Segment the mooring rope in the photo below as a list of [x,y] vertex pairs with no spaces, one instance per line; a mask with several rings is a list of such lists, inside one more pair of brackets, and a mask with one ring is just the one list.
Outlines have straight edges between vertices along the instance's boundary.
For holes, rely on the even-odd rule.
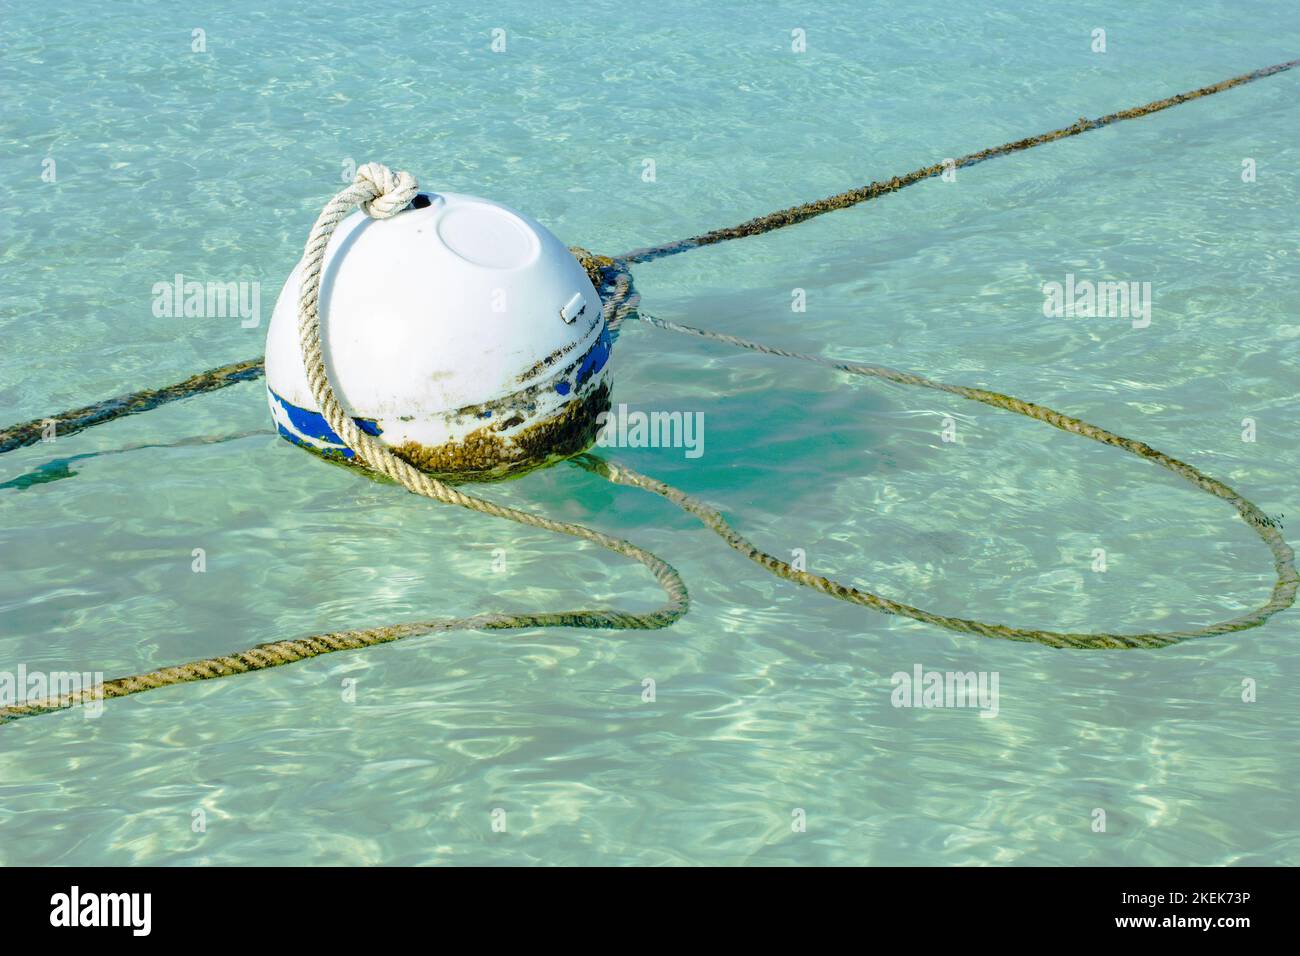
[[[505,629],[558,626],[616,629],[658,629],[671,624],[689,610],[688,591],[676,570],[646,549],[579,524],[558,521],[468,495],[414,468],[357,428],[334,394],[323,359],[319,320],[320,273],[328,240],[339,222],[357,205],[375,219],[388,218],[406,207],[419,189],[414,178],[375,163],[359,168],[355,181],[328,202],[312,229],[304,251],[299,307],[300,344],[310,387],[325,419],[364,465],[422,496],[595,543],[647,566],[668,600],[654,611],[639,613],[599,610],[519,614],[491,614],[342,631],[261,644],[246,650],[109,681],[59,697],[0,707],[0,723],[101,699],[110,699],[176,684],[266,669],[337,651],[377,645],[416,635],[459,629]],[[853,364],[787,351],[641,314],[627,265],[698,246],[768,231],[867,200],[944,171],[942,163],[902,177],[701,236],[611,259],[573,250],[601,291],[606,319],[614,326],[633,315],[652,326],[768,354],[814,362],[840,371],[938,390],[1016,413],[1124,450],[1158,464],[1230,504],[1272,550],[1277,579],[1269,601],[1254,611],[1223,622],[1179,631],[1132,634],[1059,632],[1011,627],[932,613],[796,569],[755,547],[730,527],[718,511],[672,486],[587,453],[573,461],[615,483],[653,491],[695,516],[733,548],[775,575],[849,602],[966,633],[1070,648],[1147,648],[1255,627],[1294,602],[1298,582],[1293,553],[1275,526],[1258,507],[1221,482],[1149,446],[1042,406],[990,391],[949,384],[879,366]],[[263,371],[260,358],[209,370],[168,388],[144,391],[0,431],[0,453],[37,442],[50,428],[61,435],[259,376]],[[1162,109],[1298,66],[1293,60],[1181,95],[961,158],[956,165],[965,165]]]
[[[526,614],[495,614],[340,631],[258,645],[242,651],[106,681],[98,687],[82,688],[64,695],[0,707],[0,723],[59,710],[96,700],[111,699],[182,683],[217,678],[274,667],[341,650],[373,646],[416,635],[455,629],[505,629],[553,626],[646,630],[667,627],[688,611],[688,591],[676,570],[646,549],[579,524],[563,522],[468,495],[414,468],[360,430],[342,407],[328,378],[322,350],[319,315],[320,276],[327,244],[339,222],[357,205],[374,219],[387,219],[407,206],[419,188],[411,175],[373,163],[359,167],[354,182],[327,203],[312,229],[304,251],[298,315],[299,338],[309,386],[323,416],[364,466],[397,482],[416,494],[479,512],[585,540],[635,560],[648,568],[665,593],[666,602],[653,611],[639,613],[607,610],[582,610]],[[605,315],[623,317],[620,307],[631,293],[631,281],[622,281],[605,301]]]
[[664,483],[610,462],[592,466],[614,482],[650,490],[688,511],[721,536],[735,550],[776,575],[848,602],[961,632],[1057,647],[1100,649],[1155,648],[1194,638],[1254,628],[1294,603],[1299,582],[1293,552],[1271,520],[1257,506],[1225,484],[1191,466],[1148,445],[1038,404],[988,390],[939,382],[923,376],[879,366],[849,363],[776,348],[741,338],[674,323],[642,312],[637,318],[654,327],[694,336],[765,354],[802,360],[851,374],[940,391],[1008,411],[1123,450],[1161,466],[1208,493],[1230,503],[1271,550],[1277,578],[1268,601],[1251,612],[1221,622],[1177,631],[1130,634],[1110,633],[1080,633],[1020,628],[936,614],[799,570],[763,552],[733,530],[717,511]]
[[[47,433],[65,437],[95,425],[152,409],[164,404],[260,377],[264,370],[261,356],[207,370],[175,385],[131,393],[89,406],[12,425],[0,431],[0,454],[41,441]],[[948,166],[941,162],[880,182],[874,182],[835,195],[758,217],[736,226],[719,229],[690,238],[636,250],[615,258],[599,257],[606,263],[618,262],[624,267],[710,244],[762,234],[802,222],[831,211],[847,208],[942,174]],[[1206,86],[1089,120],[1083,117],[1072,125],[966,155],[953,161],[953,167],[964,167],[1073,136],[1125,120],[1138,118],[1299,67],[1299,59],[1255,70]]]
[[802,222],[829,212],[847,208],[899,190],[920,181],[942,175],[946,170],[971,166],[989,159],[1022,151],[1124,121],[1142,117],[1188,102],[1234,88],[1300,66],[1300,59],[1258,69],[1214,84],[1092,119],[1083,117],[1069,126],[965,155],[956,159],[923,167],[882,182],[874,182],[829,197],[771,213],[732,227],[721,228],[693,237],[628,252],[620,257],[630,263],[646,262],[702,246],[762,234]]

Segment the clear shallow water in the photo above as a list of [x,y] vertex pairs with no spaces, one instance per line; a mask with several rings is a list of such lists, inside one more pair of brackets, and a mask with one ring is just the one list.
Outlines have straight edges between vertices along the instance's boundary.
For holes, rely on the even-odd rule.
[[[564,466],[488,492],[492,497],[620,533],[672,561],[692,587],[693,612],[667,632],[454,633],[113,703],[98,721],[67,713],[0,727],[0,863],[937,863],[1144,864],[1298,863],[1296,611],[1253,631],[1152,652],[1082,653],[979,640],[869,613],[772,579],[666,503]],[[426,186],[483,194],[531,212],[565,240],[609,253],[696,233],[920,165],[1201,85],[1298,55],[1290,12],[1271,4],[1133,5],[947,8],[818,4],[818,10],[655,4],[508,5],[488,14],[451,7],[241,3],[6,6],[1,57],[0,419],[24,420],[259,353],[272,301],[347,160],[412,169]],[[1274,513],[1296,514],[1300,330],[1295,210],[1300,194],[1297,75],[1290,74],[990,164],[770,236],[703,249],[635,269],[648,311],[801,350],[911,369],[1048,403],[1192,461]],[[806,550],[809,569],[941,612],[1056,628],[1172,629],[1230,616],[1265,599],[1269,555],[1229,508],[1140,461],[1005,414],[631,326],[614,349],[615,402],[706,414],[706,451],[616,449],[611,455],[709,500],[770,553]],[[259,382],[3,457],[0,483],[59,458],[138,445],[162,446],[74,461],[75,478],[0,490],[0,668],[103,670],[109,677],[312,631],[403,619],[602,604],[650,608],[660,597],[640,567],[555,536],[442,507],[319,464],[272,436]],[[205,280],[262,282],[263,325],[153,317],[151,287],[179,273]],[[1044,319],[1041,286],[1068,274],[1153,283],[1151,327],[1116,318]],[[999,674],[999,713],[893,708],[889,675],[914,667]],[[808,30],[808,53],[790,53],[790,29]],[[958,442],[940,442],[942,416],[955,417]],[[790,312],[792,288],[807,289],[807,313]],[[1097,26],[1107,29],[1107,54],[1088,51]],[[193,28],[206,29],[207,53],[189,52]],[[507,52],[490,52],[492,28],[507,30]],[[1258,182],[1241,182],[1242,158],[1257,160]],[[191,573],[192,549],[206,549],[208,572]],[[1258,682],[1258,702],[1240,702],[1244,678]],[[1258,441],[1241,441],[1242,418],[1257,420]],[[56,159],[57,183],[40,181],[44,158]],[[1107,832],[1091,831],[1093,808],[1107,810]],[[807,832],[791,832],[792,809],[806,810]],[[1107,549],[1107,573],[1090,570],[1096,547]],[[656,160],[657,181],[641,182],[642,159]]]

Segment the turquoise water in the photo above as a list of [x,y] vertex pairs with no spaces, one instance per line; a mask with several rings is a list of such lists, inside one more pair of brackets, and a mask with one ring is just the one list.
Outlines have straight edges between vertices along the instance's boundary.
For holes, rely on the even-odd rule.
[[[71,711],[0,727],[0,863],[1298,864],[1296,611],[1255,630],[1156,651],[1066,652],[964,636],[854,608],[770,577],[664,501],[560,466],[487,491],[491,498],[620,534],[664,556],[684,574],[695,602],[689,617],[662,632],[456,632],[110,703],[98,720]],[[0,115],[0,420],[25,420],[260,353],[272,301],[347,164],[376,160],[413,171],[427,188],[479,193],[531,213],[567,241],[609,254],[672,239],[1299,56],[1293,11],[1274,3],[955,5],[605,3],[469,5],[278,3],[270,14],[243,0],[230,4],[4,4]],[[1044,402],[1187,459],[1276,514],[1297,515],[1300,329],[1295,212],[1300,196],[1299,73],[1288,73],[1141,120],[991,162],[798,227],[636,267],[647,311],[803,351],[889,365]],[[1268,553],[1230,508],[1139,460],[1001,412],[632,326],[614,348],[615,402],[705,414],[705,454],[689,460],[680,449],[610,449],[610,455],[712,502],[758,545],[783,559],[802,548],[809,569],[936,611],[1029,626],[1129,631],[1202,625],[1262,603],[1271,583]],[[130,673],[319,630],[492,611],[655,606],[660,596],[641,567],[574,541],[434,504],[316,462],[275,437],[256,382],[0,458],[0,485],[42,468],[75,476],[0,489],[0,668]],[[262,321],[155,318],[150,289],[175,276],[262,284]],[[1042,285],[1068,276],[1152,283],[1150,327],[1121,318],[1044,318]],[[998,712],[893,707],[890,675],[915,668],[998,675]],[[806,30],[807,52],[791,52],[791,30]]]

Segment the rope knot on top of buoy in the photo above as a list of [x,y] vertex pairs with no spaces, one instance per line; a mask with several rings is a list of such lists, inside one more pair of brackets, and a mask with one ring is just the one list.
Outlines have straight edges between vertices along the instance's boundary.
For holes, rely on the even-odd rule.
[[[846,602],[960,632],[1062,648],[1152,648],[1255,628],[1294,605],[1300,583],[1293,550],[1280,533],[1281,524],[1233,489],[1184,462],[1147,445],[1047,407],[993,391],[935,381],[919,374],[793,351],[640,313],[629,266],[717,243],[788,227],[940,175],[950,165],[967,166],[1159,111],[1300,66],[1296,59],[1160,100],[987,149],[699,235],[610,257],[594,255],[578,246],[570,250],[602,308],[604,325],[591,354],[602,363],[610,353],[605,331],[633,315],[649,326],[735,346],[758,353],[801,360],[838,372],[924,388],[1008,411],[1143,458],[1231,505],[1271,551],[1276,579],[1268,602],[1226,620],[1174,630],[1137,633],[1047,631],[937,614],[802,570],[761,550],[733,529],[719,510],[665,483],[586,452],[568,460],[619,485],[649,490],[697,518],[735,551],[777,576]],[[418,635],[462,629],[527,629],[545,627],[652,629],[668,627],[689,611],[686,585],[674,567],[636,544],[576,523],[566,522],[469,495],[421,470],[378,439],[377,420],[348,414],[335,394],[323,349],[319,300],[325,253],[336,228],[359,204],[371,219],[388,219],[412,204],[420,188],[412,175],[369,162],[358,169],[355,180],[328,201],[311,230],[299,268],[296,357],[306,387],[338,446],[354,453],[358,462],[424,497],[583,540],[637,561],[651,572],[667,600],[653,611],[583,610],[535,613],[499,613],[338,631],[261,644],[247,650],[98,683],[90,688],[0,706],[0,722],[177,684],[241,674],[339,651],[382,644]],[[143,390],[92,405],[0,429],[0,454],[41,442],[55,424],[61,436],[250,379],[264,371],[263,359],[254,359],[208,370],[165,388]],[[475,269],[507,271],[534,246],[516,243],[513,255],[492,245],[515,227],[466,233],[462,223],[451,230],[460,250],[451,252]],[[551,233],[507,209],[472,197],[439,194],[437,200],[498,209],[485,214],[498,224],[519,222],[538,243]],[[580,297],[553,299],[542,307],[551,328],[575,328],[574,320],[597,302]],[[420,321],[427,327],[427,270],[419,272]],[[554,360],[547,358],[526,370],[531,381]],[[292,277],[281,298],[292,305]],[[592,374],[586,357],[575,363]],[[271,380],[270,351],[264,369]],[[456,405],[454,412],[483,405]],[[319,435],[313,419],[305,425]]]
[[408,206],[418,193],[419,183],[408,171],[395,172],[383,164],[372,162],[358,168],[353,185],[373,191],[373,198],[361,201],[360,205],[366,214],[375,219],[387,219]]

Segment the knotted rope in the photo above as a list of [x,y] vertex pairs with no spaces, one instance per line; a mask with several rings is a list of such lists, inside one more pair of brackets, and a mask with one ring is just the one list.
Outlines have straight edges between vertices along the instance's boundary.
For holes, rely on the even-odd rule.
[[[0,431],[0,454],[41,441],[48,429],[63,437],[114,419],[147,411],[164,404],[260,377],[264,370],[261,356],[204,371],[180,383],[160,389],[143,390],[54,415],[8,426]],[[619,263],[625,273],[628,266],[710,244],[758,235],[801,223],[817,216],[872,200],[941,174],[949,167],[942,162],[824,198],[763,215],[736,226],[714,230],[697,236],[631,251],[617,258],[593,257],[607,264]],[[953,166],[959,168],[1029,149],[1117,123],[1138,118],[1300,67],[1300,59],[1257,69],[1213,84],[1091,119],[1083,118],[1068,126],[965,155],[953,161]]]
[[[585,540],[642,563],[664,590],[666,602],[654,611],[639,613],[604,610],[580,610],[531,614],[495,614],[349,630],[263,644],[233,654],[176,665],[137,675],[105,681],[100,688],[85,688],[57,697],[0,707],[0,723],[61,709],[94,700],[115,698],[181,683],[216,678],[279,666],[334,651],[372,646],[416,635],[454,629],[500,629],[557,626],[615,629],[658,629],[670,625],[689,610],[688,592],[677,571],[652,553],[629,542],[574,523],[563,522],[470,496],[414,468],[357,428],[336,397],[322,354],[319,309],[320,276],[327,244],[339,222],[358,205],[374,219],[387,219],[406,207],[419,189],[417,182],[406,172],[394,174],[381,164],[367,164],[359,169],[353,183],[328,201],[312,229],[304,251],[298,315],[300,343],[310,389],[325,419],[365,466],[400,483],[410,491],[435,500]],[[630,281],[623,281],[605,301],[605,314],[619,316],[622,300],[631,293]]]
[[[785,211],[736,227],[610,259],[574,249],[602,295],[606,320],[615,326],[632,316],[661,329],[692,335],[762,353],[814,362],[843,372],[933,389],[1013,412],[1127,451],[1168,469],[1204,491],[1229,502],[1272,551],[1277,579],[1269,600],[1252,612],[1218,623],[1178,631],[1132,634],[1059,632],[1011,627],[932,613],[799,570],[761,551],[736,532],[715,509],[664,483],[587,453],[573,462],[618,484],[649,490],[691,513],[738,551],[772,573],[842,600],[969,634],[1071,648],[1148,648],[1255,627],[1294,602],[1298,583],[1293,551],[1261,509],[1221,482],[1149,446],[1040,405],[990,391],[945,383],[884,367],[838,362],[674,323],[637,312],[638,300],[627,265],[701,245],[765,232],[892,191],[942,171],[942,165]],[[413,177],[374,163],[359,168],[355,181],[328,202],[314,225],[305,248],[299,307],[299,335],[310,388],[326,420],[365,465],[425,497],[596,543],[646,566],[666,593],[667,603],[647,614],[597,610],[525,614],[491,614],[335,632],[258,645],[248,650],[107,681],[101,687],[0,709],[0,723],[101,698],[114,698],[175,684],[261,670],[340,650],[371,646],[423,634],[456,629],[504,629],[556,626],[651,630],[668,626],[688,611],[689,597],[678,572],[657,556],[626,541],[574,523],[561,522],[468,495],[415,469],[355,426],[334,393],[322,355],[318,296],[325,249],[337,224],[358,204],[371,218],[386,219],[405,208],[419,189]],[[59,416],[16,425],[0,433],[0,453],[35,442],[51,421],[62,435],[195,394],[257,377],[262,371],[259,359],[207,371],[168,389],[136,393]],[[1188,93],[961,158],[956,164],[965,165],[1159,110],[1295,67],[1293,60]]]

